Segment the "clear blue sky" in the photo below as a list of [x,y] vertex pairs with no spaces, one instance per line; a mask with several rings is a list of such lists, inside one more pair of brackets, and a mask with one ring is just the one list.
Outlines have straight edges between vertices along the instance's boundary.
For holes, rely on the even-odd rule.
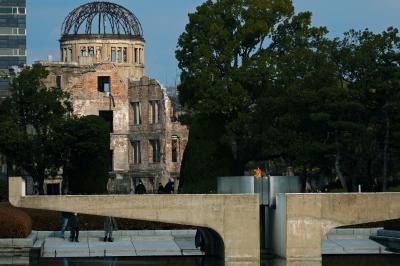
[[[146,75],[157,79],[166,85],[174,84],[177,74],[177,64],[174,53],[179,35],[183,32],[188,19],[187,13],[195,11],[196,6],[205,1],[201,0],[109,0],[124,6],[134,12],[141,22],[143,28],[146,41],[145,55]],[[374,31],[381,31],[390,26],[400,27],[400,0],[292,0],[297,12],[307,10],[313,12],[313,25],[327,26],[332,37],[339,36],[350,28],[361,29],[368,28]],[[58,61],[58,40],[60,36],[61,24],[69,12],[79,5],[87,2],[90,0],[27,0],[28,10],[28,30],[28,63],[41,59],[46,59],[48,54],[52,54],[54,58]]]

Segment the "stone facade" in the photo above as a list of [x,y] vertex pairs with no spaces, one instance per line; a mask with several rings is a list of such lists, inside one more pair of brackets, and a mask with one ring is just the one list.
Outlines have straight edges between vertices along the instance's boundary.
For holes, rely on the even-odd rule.
[[[111,62],[107,62],[88,65],[54,62],[41,62],[51,72],[45,83],[49,86],[59,86],[70,93],[75,115],[81,116],[110,114],[112,127],[110,148],[112,152],[112,168],[110,172],[118,179],[124,179],[126,191],[141,179],[150,192],[156,190],[158,182],[166,183],[170,177],[180,180],[179,175],[181,161],[188,137],[188,130],[178,122],[171,101],[167,95],[165,90],[156,80],[143,76],[138,80],[133,77],[127,77],[124,72],[121,74],[118,67]],[[109,77],[109,91],[99,91],[99,82],[102,77]],[[157,114],[153,113],[156,104]],[[153,149],[154,142],[159,143]],[[155,114],[157,119],[152,121]]]
[[137,81],[133,81],[129,83],[129,118],[129,134],[130,146],[129,158],[130,172],[134,178],[151,178],[147,181],[158,183],[160,180],[164,185],[169,177],[179,179],[180,166],[184,150],[188,140],[188,133],[187,128],[181,125],[177,120],[177,115],[170,99],[166,94],[166,92],[156,80],[144,77]]

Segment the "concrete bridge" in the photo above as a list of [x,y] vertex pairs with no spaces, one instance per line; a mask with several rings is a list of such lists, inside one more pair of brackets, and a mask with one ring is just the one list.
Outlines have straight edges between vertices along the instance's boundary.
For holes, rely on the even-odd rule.
[[70,196],[25,196],[25,181],[20,177],[9,177],[9,202],[16,207],[72,212],[77,212],[83,214],[106,216],[179,224],[197,226],[212,229],[221,239],[222,247],[215,247],[221,249],[219,255],[225,257],[225,265],[246,266],[260,266],[259,196],[253,194],[241,195],[135,195],[94,195],[86,196],[82,195]]
[[[19,177],[10,177],[9,182],[9,199],[11,204],[17,207],[75,212],[87,214],[135,219],[197,226],[212,229],[221,239],[222,249],[219,255],[224,256],[226,266],[260,266],[260,222],[259,217],[260,205],[259,196],[250,194],[230,195],[109,195],[87,196],[25,196],[25,185],[23,179]],[[323,194],[278,194],[276,209],[273,214],[273,244],[275,253],[283,258],[287,258],[286,265],[295,266],[321,266],[322,239],[331,229],[341,226],[359,224],[400,218],[400,193],[370,193],[336,194],[321,193]]]

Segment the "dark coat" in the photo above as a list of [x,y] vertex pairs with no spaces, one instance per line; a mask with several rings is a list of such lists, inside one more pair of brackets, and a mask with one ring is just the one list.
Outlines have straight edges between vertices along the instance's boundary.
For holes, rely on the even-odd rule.
[[104,221],[104,230],[108,232],[111,231],[118,230],[118,227],[116,219],[113,217],[106,217]]
[[73,215],[73,213],[69,212],[62,212],[62,218],[70,219]]
[[163,186],[161,185],[159,185],[158,190],[158,194],[164,194],[165,190]]
[[146,189],[144,185],[140,183],[140,184],[137,185],[135,189],[135,193],[138,194],[144,194],[146,193]]
[[80,218],[80,216],[78,215],[72,215],[69,220],[69,224],[70,228],[80,228],[81,223]]
[[166,185],[164,189],[165,193],[170,194],[174,192],[174,182],[169,181]]

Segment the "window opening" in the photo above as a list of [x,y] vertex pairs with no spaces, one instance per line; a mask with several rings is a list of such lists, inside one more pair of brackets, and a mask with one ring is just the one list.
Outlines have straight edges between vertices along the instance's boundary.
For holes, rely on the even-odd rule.
[[56,76],[56,86],[57,88],[61,88],[61,76]]
[[104,92],[109,93],[110,91],[110,77],[108,76],[99,76],[98,79],[98,91],[100,92]]
[[176,136],[172,136],[172,151],[171,149],[172,155],[172,162],[177,162],[178,160],[178,150],[179,138]]
[[150,140],[150,143],[152,151],[151,152],[152,158],[151,162],[155,163],[159,163],[161,160],[160,145],[160,141],[157,139],[152,139],[154,140]]
[[116,62],[116,50],[113,46],[111,49],[111,62]]
[[123,48],[123,62],[126,63],[127,63],[127,48]]
[[134,48],[134,63],[138,63],[138,48]]
[[134,141],[132,142],[133,152],[133,164],[140,164],[141,162],[141,150],[140,141]]
[[118,63],[122,63],[122,48],[119,47],[118,50]]
[[140,106],[141,107],[139,102],[134,102],[133,104],[132,102],[133,114],[134,125],[140,125],[141,123],[141,110]]
[[94,55],[94,47],[88,47],[88,56],[89,56],[93,57]]
[[149,102],[150,106],[150,112],[149,116],[150,120],[150,124],[155,124],[159,123],[160,119],[159,104],[160,106],[159,101],[151,101]]

